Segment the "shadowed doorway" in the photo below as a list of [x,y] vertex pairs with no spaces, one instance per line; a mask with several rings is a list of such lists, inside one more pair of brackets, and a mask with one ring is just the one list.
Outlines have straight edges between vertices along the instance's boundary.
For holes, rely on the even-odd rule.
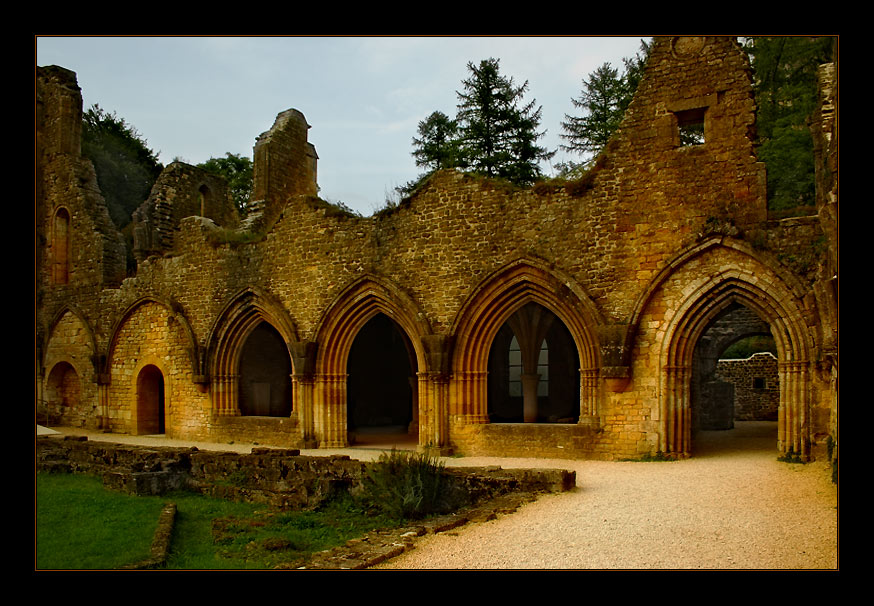
[[140,372],[137,379],[137,418],[136,431],[137,435],[158,434],[165,434],[165,389],[163,373],[154,365],[146,365]]
[[347,426],[350,445],[416,443],[418,432],[414,393],[417,379],[414,369],[415,363],[411,346],[406,336],[394,321],[381,312],[369,320],[360,330],[351,347],[347,365]]

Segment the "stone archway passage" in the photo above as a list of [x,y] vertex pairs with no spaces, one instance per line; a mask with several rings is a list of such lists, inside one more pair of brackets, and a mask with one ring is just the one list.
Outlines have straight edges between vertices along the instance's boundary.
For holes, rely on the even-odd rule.
[[761,320],[769,325],[778,350],[780,395],[777,448],[781,452],[793,452],[807,458],[810,447],[809,424],[809,376],[806,346],[803,336],[803,319],[789,299],[781,299],[758,287],[753,276],[725,272],[714,276],[691,294],[678,311],[668,330],[662,357],[662,374],[660,390],[661,451],[684,457],[690,456],[692,444],[691,436],[693,428],[691,391],[694,351],[701,337],[717,318],[737,305],[741,305],[754,312]]
[[415,357],[407,338],[394,321],[381,312],[372,318],[359,330],[351,347],[347,363],[347,427],[352,438],[356,432],[379,428],[384,432],[403,433],[415,430],[414,389],[417,380],[412,369],[415,365]]
[[146,365],[140,372],[137,378],[137,414],[136,431],[137,435],[150,434],[161,434],[165,432],[165,384],[162,372],[155,365]]

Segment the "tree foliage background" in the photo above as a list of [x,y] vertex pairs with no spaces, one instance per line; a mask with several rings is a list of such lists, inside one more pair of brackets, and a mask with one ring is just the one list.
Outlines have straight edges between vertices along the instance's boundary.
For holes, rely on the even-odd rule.
[[757,106],[757,155],[766,164],[768,177],[768,208],[777,211],[815,205],[815,174],[812,137],[809,122],[818,105],[817,72],[819,65],[834,60],[837,40],[832,37],[786,36],[745,38],[742,43],[750,58],[754,76],[754,89]]
[[108,113],[96,104],[83,113],[82,153],[94,166],[100,188],[106,202],[110,216],[118,228],[122,229],[130,223],[132,212],[146,200],[155,181],[163,169],[156,153],[148,147],[148,143],[137,130],[114,112]]
[[253,187],[253,161],[247,157],[228,152],[224,157],[213,157],[197,166],[213,174],[221,176],[227,181],[232,199],[241,216],[245,215]]

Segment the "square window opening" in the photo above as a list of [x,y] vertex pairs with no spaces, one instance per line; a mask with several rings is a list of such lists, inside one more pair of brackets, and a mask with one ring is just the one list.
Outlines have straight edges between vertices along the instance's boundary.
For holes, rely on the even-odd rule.
[[675,113],[677,124],[680,146],[690,146],[705,144],[705,131],[704,127],[706,108],[696,108]]

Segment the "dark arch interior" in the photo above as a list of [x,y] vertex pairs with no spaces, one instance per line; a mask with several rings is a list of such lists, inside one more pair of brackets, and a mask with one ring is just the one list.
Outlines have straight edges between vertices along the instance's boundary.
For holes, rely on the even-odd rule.
[[291,364],[289,352],[284,340],[275,328],[266,322],[261,322],[250,334],[245,343],[241,354],[239,374],[239,404],[240,414],[246,416],[265,416],[288,417],[292,412]]
[[376,431],[400,433],[415,432],[414,417],[413,384],[416,380],[414,359],[411,347],[406,336],[397,324],[385,314],[377,314],[361,328],[351,347],[347,365],[347,424],[351,441],[360,443],[363,434]]
[[[539,363],[536,373],[542,375],[538,381],[536,423],[575,423],[579,421],[580,401],[580,367],[579,356],[573,339],[565,324],[546,308],[532,303],[527,307],[536,306],[540,315],[537,322],[548,322],[548,328],[545,332],[545,349],[541,343],[532,345],[537,351],[535,355]],[[491,423],[520,423],[524,421],[524,400],[518,375],[523,371],[520,365],[521,348],[525,347],[523,339],[517,338],[514,344],[514,332],[509,320],[500,329],[491,346],[488,365],[488,412]],[[522,328],[532,330],[531,315],[527,314]]]

